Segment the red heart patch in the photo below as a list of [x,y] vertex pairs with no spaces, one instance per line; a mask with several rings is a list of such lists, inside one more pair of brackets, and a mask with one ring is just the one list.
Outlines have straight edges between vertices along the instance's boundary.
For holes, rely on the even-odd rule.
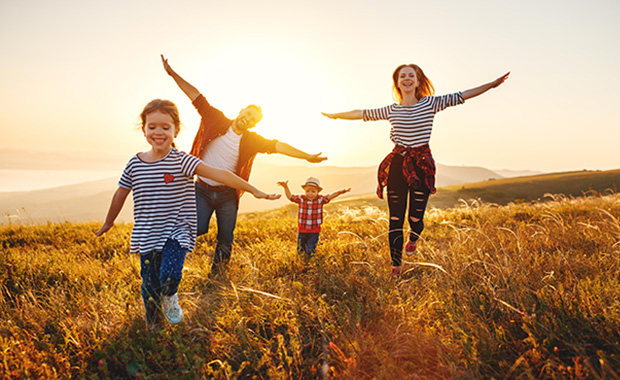
[[172,175],[167,173],[165,174],[164,175],[164,179],[165,183],[169,183],[173,181],[174,181],[175,177]]

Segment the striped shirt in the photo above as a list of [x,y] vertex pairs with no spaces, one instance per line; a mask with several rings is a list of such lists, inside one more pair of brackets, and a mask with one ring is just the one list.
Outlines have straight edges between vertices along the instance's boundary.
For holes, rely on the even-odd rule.
[[317,233],[321,231],[321,225],[323,221],[323,205],[328,203],[331,201],[328,197],[320,195],[316,198],[312,200],[307,199],[305,195],[292,195],[290,199],[291,202],[299,204],[298,217],[298,231],[304,233]]
[[435,114],[443,110],[448,107],[465,103],[460,91],[456,93],[439,96],[428,96],[421,99],[415,104],[410,106],[397,104],[389,105],[381,108],[373,109],[364,109],[362,115],[364,121],[388,120],[392,127],[390,133],[390,139],[397,145],[413,148],[429,143]]
[[131,238],[130,253],[145,253],[155,250],[161,250],[168,238],[176,239],[181,246],[191,252],[193,250],[196,238],[196,203],[193,176],[198,165],[201,161],[197,158],[172,148],[169,154],[161,160],[154,162],[144,162],[136,155],[130,159],[119,181],[119,187],[132,190],[134,205],[134,225]]

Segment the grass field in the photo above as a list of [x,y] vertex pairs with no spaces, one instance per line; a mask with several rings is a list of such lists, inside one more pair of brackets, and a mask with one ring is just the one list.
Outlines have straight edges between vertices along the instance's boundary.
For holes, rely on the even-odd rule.
[[183,323],[153,332],[146,329],[141,298],[138,257],[127,255],[131,225],[119,225],[99,240],[93,236],[98,224],[11,225],[0,228],[0,378],[173,379],[287,379],[326,378],[349,379],[534,379],[611,379],[620,377],[620,194],[583,197],[547,196],[544,202],[514,202],[505,206],[477,201],[462,202],[456,209],[429,209],[419,255],[405,261],[405,274],[397,281],[391,280],[386,232],[388,223],[384,209],[362,200],[329,204],[317,256],[307,263],[295,254],[296,227],[293,207],[242,217],[238,224],[232,263],[227,278],[213,278],[209,273],[215,238],[214,231],[199,239],[196,251],[187,258],[179,299],[187,315]]

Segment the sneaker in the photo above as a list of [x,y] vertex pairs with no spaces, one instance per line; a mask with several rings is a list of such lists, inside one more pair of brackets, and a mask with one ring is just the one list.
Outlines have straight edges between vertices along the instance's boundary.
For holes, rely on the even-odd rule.
[[417,241],[408,241],[406,245],[405,246],[405,252],[407,256],[412,256],[415,252],[417,248]]
[[183,312],[181,308],[178,303],[178,296],[176,292],[173,296],[162,296],[162,301],[164,309],[164,315],[168,323],[173,324],[177,324],[181,322],[183,318]]
[[391,277],[392,279],[396,279],[397,278],[401,275],[402,271],[401,267],[397,266],[396,266],[392,268]]

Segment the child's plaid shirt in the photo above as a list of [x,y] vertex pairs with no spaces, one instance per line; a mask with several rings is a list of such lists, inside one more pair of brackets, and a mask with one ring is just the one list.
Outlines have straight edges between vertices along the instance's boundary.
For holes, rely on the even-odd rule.
[[298,219],[298,228],[300,233],[317,233],[321,231],[321,225],[323,221],[323,205],[329,203],[330,201],[328,197],[320,195],[313,200],[308,200],[305,195],[291,195],[290,201],[299,204]]

